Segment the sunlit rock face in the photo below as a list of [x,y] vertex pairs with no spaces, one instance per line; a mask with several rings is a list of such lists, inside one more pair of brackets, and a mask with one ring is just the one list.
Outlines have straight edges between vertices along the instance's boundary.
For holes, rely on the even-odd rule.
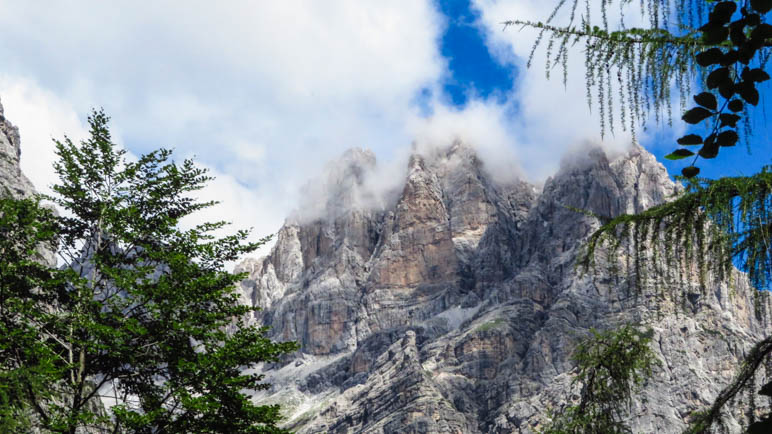
[[20,142],[20,138],[18,128],[13,125],[6,119],[3,107],[0,103],[0,196],[23,197],[27,197],[34,193],[34,189],[31,183],[21,171],[19,163],[21,153]]
[[[501,183],[491,177],[471,147],[457,142],[446,147],[410,156],[401,187],[389,192],[373,188],[374,155],[366,151],[352,150],[330,167],[312,199],[286,222],[269,257],[246,260],[236,268],[249,274],[241,284],[245,302],[264,308],[253,321],[270,326],[272,338],[300,342],[302,350],[282,364],[264,368],[272,388],[255,399],[284,404],[288,426],[299,432],[478,433],[536,432],[550,409],[576,397],[570,355],[577,341],[592,328],[606,329],[627,322],[643,323],[654,330],[653,349],[662,362],[632,405],[633,432],[681,432],[690,413],[708,405],[732,376],[744,352],[770,330],[763,303],[756,308],[746,278],[736,272],[733,283],[700,288],[698,282],[685,282],[684,287],[632,289],[627,280],[604,272],[582,273],[574,265],[586,238],[599,226],[596,220],[573,210],[584,209],[605,217],[640,211],[670,198],[678,189],[650,153],[637,146],[613,159],[594,147],[567,156],[558,172],[539,188],[524,181]],[[740,430],[732,415],[726,419],[730,430]]]

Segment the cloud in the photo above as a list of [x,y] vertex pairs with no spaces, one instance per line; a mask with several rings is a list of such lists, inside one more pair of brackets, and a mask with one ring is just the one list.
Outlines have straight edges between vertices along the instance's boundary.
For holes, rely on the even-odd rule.
[[511,104],[495,102],[492,98],[488,100],[473,99],[462,109],[435,103],[435,109],[432,115],[425,117],[413,116],[408,123],[408,130],[415,141],[418,151],[422,153],[430,153],[432,149],[445,147],[457,140],[473,146],[487,170],[499,181],[506,182],[525,177],[538,178],[537,174],[541,172],[539,162],[530,166],[530,173],[525,173],[522,167],[523,157],[517,153],[523,148],[518,142],[516,125],[511,118]]
[[[503,95],[493,92],[488,99],[474,96],[463,109],[451,107],[441,88],[449,78],[448,62],[438,50],[446,21],[431,0],[364,2],[358,0],[257,2],[237,0],[216,4],[195,0],[184,2],[158,2],[141,7],[123,0],[108,2],[93,0],[36,7],[34,3],[0,0],[3,41],[0,50],[5,72],[0,81],[0,94],[10,120],[21,127],[23,168],[39,187],[52,183],[50,138],[68,134],[76,139],[85,133],[85,118],[92,107],[103,107],[112,118],[112,131],[131,152],[138,155],[162,146],[174,148],[178,158],[194,157],[218,178],[201,196],[220,200],[222,204],[201,215],[201,220],[232,220],[235,228],[254,227],[255,236],[275,232],[292,209],[298,206],[303,185],[324,175],[326,162],[338,158],[347,148],[372,148],[379,162],[376,174],[366,180],[368,190],[392,191],[377,185],[381,179],[396,179],[403,170],[412,143],[442,143],[458,136],[476,147],[488,169],[503,178],[518,172],[537,182],[555,171],[566,148],[598,136],[597,118],[586,112],[581,58],[574,56],[569,86],[565,91],[558,80],[546,81],[538,59],[533,70],[522,69],[535,33],[511,29],[501,33],[500,21],[514,17],[542,18],[550,13],[544,2],[501,2],[479,0],[474,3],[482,15],[476,24],[493,56],[505,67],[516,69],[514,89]],[[619,134],[608,143],[628,144],[630,135]]]
[[40,193],[51,193],[50,186],[59,181],[51,166],[56,159],[54,139],[62,140],[66,135],[76,143],[88,136],[88,129],[83,120],[69,104],[53,93],[40,88],[36,83],[28,79],[0,75],[0,100],[3,104],[6,117],[19,128],[22,152],[20,162],[22,170]]
[[112,118],[112,128],[132,152],[140,154],[162,146],[174,148],[180,157],[195,156],[198,162],[213,169],[219,180],[211,187],[223,201],[219,212],[254,227],[258,234],[274,232],[296,202],[301,185],[323,169],[323,164],[349,148],[363,145],[387,156],[411,143],[403,124],[419,92],[443,76],[445,64],[435,44],[443,22],[430,1],[407,0],[366,4],[356,0],[328,2],[300,1],[265,2],[233,1],[213,6],[211,2],[198,1],[157,3],[142,7],[126,2],[84,1],[66,5],[56,3],[40,9],[31,3],[0,0],[4,44],[0,45],[9,89],[19,83],[47,97],[44,102],[0,92],[11,120],[21,127],[25,165],[38,186],[50,183],[51,176],[43,174],[50,161],[29,159],[52,136],[77,135],[91,107],[103,107]]
[[[510,98],[517,106],[518,135],[521,143],[517,149],[527,172],[530,164],[542,161],[542,168],[537,170],[538,176],[543,178],[558,167],[561,155],[578,144],[587,141],[602,144],[607,150],[616,151],[626,148],[633,140],[629,131],[622,131],[621,126],[617,124],[613,135],[609,133],[602,141],[600,135],[600,120],[597,110],[588,110],[586,95],[583,49],[580,43],[574,47],[568,60],[568,74],[566,86],[562,83],[562,71],[560,66],[552,68],[550,81],[545,78],[545,60],[546,44],[542,44],[535,53],[531,68],[525,67],[538,34],[537,30],[513,26],[504,30],[501,22],[512,19],[545,21],[553,11],[555,3],[532,0],[505,2],[493,0],[475,0],[474,5],[480,12],[481,18],[478,24],[486,36],[486,43],[491,53],[502,62],[506,62],[518,69],[517,86]],[[608,17],[612,23],[618,18],[617,8],[610,8]],[[556,23],[563,23],[567,21],[564,13],[557,16]],[[634,24],[634,13],[626,18],[628,25]]]

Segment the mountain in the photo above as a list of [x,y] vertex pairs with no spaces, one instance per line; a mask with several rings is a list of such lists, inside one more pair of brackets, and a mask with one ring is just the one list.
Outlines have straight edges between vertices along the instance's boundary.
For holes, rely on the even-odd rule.
[[6,118],[2,104],[0,104],[0,196],[23,197],[27,197],[34,193],[34,189],[31,183],[21,171],[19,161],[21,153],[20,144],[20,138],[18,128],[11,124]]
[[[571,210],[578,207],[605,216],[638,211],[668,199],[677,189],[662,166],[642,148],[635,146],[623,155],[610,157],[598,149],[586,148],[565,158],[560,170],[540,188],[520,180],[502,182],[489,174],[471,146],[458,142],[441,149],[414,153],[401,174],[382,175],[372,152],[352,149],[328,167],[325,177],[311,184],[303,201],[279,232],[277,241],[268,257],[244,260],[236,269],[249,274],[241,284],[244,302],[263,307],[253,321],[271,326],[272,338],[299,341],[302,350],[281,362],[261,368],[272,388],[255,396],[258,401],[283,404],[288,426],[301,433],[346,432],[423,433],[525,433],[537,431],[549,410],[577,397],[578,387],[571,384],[575,370],[570,355],[575,345],[592,328],[605,329],[631,321],[653,328],[653,349],[660,363],[631,406],[633,432],[681,432],[691,412],[705,408],[731,379],[750,346],[772,332],[767,298],[757,296],[741,273],[733,273],[730,280],[701,286],[696,278],[673,288],[631,288],[630,281],[602,270],[582,274],[573,264],[588,236],[598,225],[596,220]],[[19,168],[20,146],[18,130],[6,119],[0,105],[0,196],[29,197],[35,190]],[[729,432],[740,432],[752,396],[742,396],[723,420]],[[758,408],[770,407],[757,398]]]
[[[573,265],[588,236],[599,226],[597,220],[572,210],[576,208],[607,216],[640,211],[668,199],[679,190],[655,158],[638,145],[613,158],[590,146],[566,157],[559,171],[539,188],[521,180],[501,182],[490,175],[472,147],[458,141],[445,148],[412,154],[399,189],[379,191],[375,157],[366,150],[351,150],[329,167],[325,177],[312,183],[313,190],[280,230],[277,241],[268,257],[244,260],[236,269],[249,275],[240,285],[246,302],[263,308],[253,320],[271,327],[272,338],[300,342],[302,350],[281,363],[262,368],[273,388],[255,396],[261,402],[283,404],[289,427],[301,433],[436,433],[531,433],[539,429],[549,411],[578,396],[571,353],[577,342],[593,328],[606,329],[631,321],[653,329],[653,349],[660,363],[633,403],[631,423],[634,432],[680,433],[692,412],[706,407],[732,378],[745,351],[771,331],[766,298],[757,297],[742,274],[735,272],[731,280],[702,287],[695,279],[675,288],[633,287],[625,278],[600,270],[584,273]],[[748,407],[739,402],[724,420],[730,431],[738,431]]]

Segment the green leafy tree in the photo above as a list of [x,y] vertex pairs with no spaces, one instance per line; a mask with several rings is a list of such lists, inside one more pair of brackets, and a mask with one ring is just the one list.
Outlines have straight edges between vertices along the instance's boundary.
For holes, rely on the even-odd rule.
[[[601,133],[618,124],[633,131],[653,115],[656,121],[671,120],[671,88],[678,88],[684,121],[692,130],[677,140],[678,148],[664,158],[689,161],[681,173],[687,189],[673,200],[635,215],[599,216],[604,223],[591,237],[580,263],[586,268],[596,266],[598,247],[604,247],[609,259],[620,248],[631,254],[632,260],[623,262],[624,271],[641,288],[646,270],[655,270],[648,276],[650,281],[663,287],[676,286],[696,269],[702,288],[710,277],[718,281],[728,278],[734,264],[745,270],[758,290],[768,289],[772,280],[772,209],[772,172],[768,166],[756,175],[713,179],[699,178],[698,160],[716,158],[742,141],[752,150],[752,131],[749,115],[760,99],[758,85],[770,79],[766,69],[772,45],[772,26],[767,22],[772,5],[772,0],[715,1],[711,0],[644,0],[640,2],[642,16],[648,18],[648,28],[625,28],[624,9],[631,1],[618,1],[622,19],[619,28],[611,30],[607,13],[613,1],[605,0],[595,4],[600,6],[601,25],[592,25],[592,1],[561,1],[546,22],[514,20],[503,22],[505,26],[517,25],[538,29],[539,36],[532,52],[546,42],[547,76],[554,65],[562,65],[564,81],[567,77],[567,60],[570,48],[581,41],[584,46],[588,106],[599,108]],[[696,415],[688,432],[705,432],[720,423],[724,406],[744,390],[754,388],[756,372],[772,351],[768,337],[758,343],[747,355],[734,381],[722,391],[709,409]],[[770,419],[754,422],[750,415],[751,430],[770,430]],[[553,22],[561,11],[567,12],[569,21],[564,27]],[[687,109],[693,81],[698,84],[693,98],[695,105]]]
[[[269,387],[253,369],[258,363],[275,361],[298,346],[294,343],[276,343],[266,338],[266,329],[248,324],[246,319],[254,309],[240,304],[235,285],[243,276],[224,271],[226,263],[256,249],[261,243],[246,242],[246,230],[219,239],[212,234],[226,222],[205,223],[189,229],[180,229],[179,220],[215,203],[197,201],[192,195],[211,179],[189,159],[175,164],[168,149],[157,150],[132,161],[111,141],[106,114],[95,111],[89,119],[91,137],[77,145],[67,138],[55,143],[59,158],[54,167],[60,178],[50,199],[64,211],[59,217],[29,201],[3,200],[0,273],[2,378],[0,389],[0,422],[9,423],[14,418],[50,432],[74,433],[86,428],[107,432],[166,433],[245,433],[284,432],[276,426],[280,418],[278,406],[256,406],[248,393]],[[47,267],[36,258],[42,245],[57,251],[62,269]]]
[[40,207],[35,199],[0,199],[0,432],[24,432],[32,427],[32,406],[41,401],[54,398],[52,392],[47,386],[56,382],[63,373],[62,365],[56,362],[58,355],[40,336],[38,327],[49,325],[56,317],[50,314],[48,307],[53,305],[61,292],[61,282],[57,279],[61,272],[46,265],[38,249],[45,248],[52,249],[55,245],[56,223],[52,212]]
[[578,372],[573,382],[581,385],[580,399],[576,405],[568,405],[559,412],[541,433],[546,434],[610,434],[631,432],[626,423],[628,416],[627,412],[633,395],[651,372],[656,359],[649,346],[652,334],[651,330],[642,332],[630,325],[625,325],[617,329],[600,332],[591,329],[591,335],[580,343],[574,351],[573,358],[577,365]]

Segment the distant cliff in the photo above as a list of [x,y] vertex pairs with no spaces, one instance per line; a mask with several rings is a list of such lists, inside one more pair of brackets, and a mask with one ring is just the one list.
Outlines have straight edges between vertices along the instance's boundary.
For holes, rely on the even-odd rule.
[[31,195],[34,191],[32,184],[24,175],[21,171],[19,163],[21,152],[18,128],[11,124],[6,118],[2,104],[0,104],[0,196],[25,197]]
[[[746,278],[736,272],[733,285],[700,288],[698,282],[687,282],[683,288],[632,291],[621,276],[580,274],[573,265],[584,241],[599,223],[569,208],[574,207],[609,216],[639,211],[665,200],[677,191],[663,167],[643,148],[634,145],[627,154],[610,159],[598,148],[568,156],[559,172],[539,189],[523,181],[500,183],[490,177],[472,147],[456,142],[442,149],[412,155],[402,188],[377,200],[368,199],[367,175],[376,164],[373,154],[358,149],[347,152],[322,181],[324,196],[316,196],[285,223],[270,256],[243,261],[237,268],[250,274],[241,284],[245,301],[264,308],[254,320],[271,326],[273,338],[298,341],[303,349],[294,359],[264,371],[274,388],[256,398],[285,405],[288,426],[300,432],[483,433],[535,432],[548,410],[573,398],[571,349],[593,327],[603,329],[631,321],[654,328],[654,352],[662,362],[633,405],[633,432],[681,432],[690,414],[709,404],[734,373],[745,350],[771,330],[764,314],[758,314]],[[726,422],[731,432],[740,429],[731,417]]]

